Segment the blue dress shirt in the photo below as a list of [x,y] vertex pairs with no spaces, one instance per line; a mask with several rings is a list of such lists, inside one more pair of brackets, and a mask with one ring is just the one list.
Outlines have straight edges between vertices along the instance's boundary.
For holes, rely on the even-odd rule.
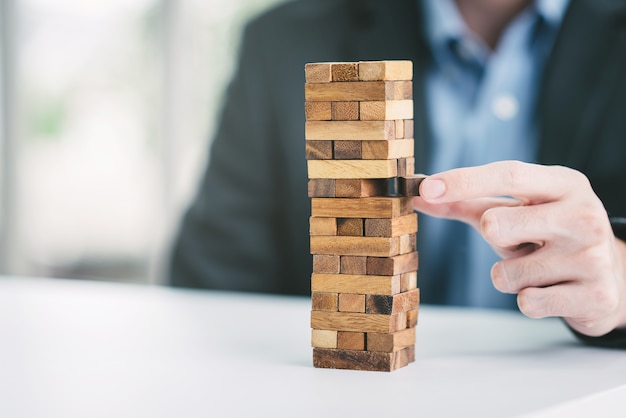
[[[468,29],[453,0],[424,0],[427,37],[434,59],[426,79],[426,100],[432,136],[432,143],[428,171],[434,173],[457,167],[475,166],[499,160],[515,159],[530,162],[534,161],[537,149],[534,112],[537,92],[543,67],[568,4],[569,0],[538,0],[517,16],[502,33],[496,48],[492,50]],[[420,286],[429,301],[454,305],[500,308],[515,308],[516,296],[499,293],[490,280],[490,268],[499,258],[478,233],[470,227],[459,222],[432,218],[422,214],[420,221],[421,246],[420,251]]]

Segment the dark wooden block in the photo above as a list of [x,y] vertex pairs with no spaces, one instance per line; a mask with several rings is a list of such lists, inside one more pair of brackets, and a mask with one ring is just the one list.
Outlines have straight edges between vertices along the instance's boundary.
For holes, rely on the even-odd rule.
[[418,288],[410,291],[393,295],[366,295],[366,313],[371,314],[377,314],[390,315],[403,312],[408,312],[417,309],[419,305],[419,293]]
[[359,218],[337,218],[337,236],[364,236],[364,220]]
[[[355,101],[348,102],[331,102],[331,120],[359,120],[360,111],[360,107],[359,102]],[[306,102],[309,103],[318,103],[316,102]]]
[[340,274],[362,275],[366,275],[367,263],[367,257],[363,256],[341,256],[340,265]]
[[314,367],[319,368],[345,369],[371,371],[392,371],[405,366],[414,360],[414,346],[412,346],[390,353],[367,351],[315,348],[313,350],[313,361]]
[[378,257],[368,257],[367,262],[367,274],[372,275],[393,275],[402,274],[410,271],[414,271],[418,269],[418,252],[413,252],[393,257],[386,257],[382,258]]
[[333,154],[334,159],[341,160],[345,160],[362,159],[362,148],[361,141],[334,141]]
[[331,68],[332,82],[351,81],[359,81],[359,74],[358,63],[354,62],[350,62],[348,63],[331,63]]
[[336,188],[336,184],[335,179],[310,179],[308,182],[308,196],[312,198],[319,198],[323,197],[328,198],[332,198],[336,197],[335,192]]
[[419,196],[419,189],[421,182],[428,176],[421,174],[414,174],[412,175],[406,175],[398,178],[398,191],[400,195],[405,196]]
[[333,159],[333,141],[320,140],[318,141],[306,141],[305,147],[306,157],[307,160],[328,160]]

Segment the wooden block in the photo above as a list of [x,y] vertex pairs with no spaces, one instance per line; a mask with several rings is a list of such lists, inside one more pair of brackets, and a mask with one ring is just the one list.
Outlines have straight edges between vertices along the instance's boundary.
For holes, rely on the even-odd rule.
[[407,100],[412,99],[412,82],[408,81],[360,81],[356,82],[309,83],[305,84],[305,99],[307,102],[316,101],[330,102],[335,101],[374,101],[397,100]]
[[335,193],[333,197],[378,197],[389,196],[391,191],[390,179],[337,179],[335,182]]
[[305,114],[306,120],[310,120],[325,121],[332,119],[332,110],[331,102],[305,102]]
[[397,160],[307,160],[308,174],[309,178],[323,178],[342,179],[365,178],[391,178],[397,176]]
[[338,331],[326,330],[312,329],[311,336],[311,344],[313,347],[326,348],[338,348]]
[[417,325],[418,319],[418,309],[414,309],[406,313],[407,321],[407,325],[406,323],[407,328],[413,328]]
[[345,331],[386,333],[395,332],[406,328],[406,321],[407,316],[405,312],[392,315],[369,314],[361,313],[339,312],[311,311],[311,328],[318,329]]
[[332,81],[331,64],[333,63],[307,63],[305,66],[305,79],[306,83],[328,83]]
[[409,347],[392,353],[377,352],[354,350],[329,349],[323,348],[313,348],[313,365],[317,368],[344,369],[353,370],[390,372],[406,366],[414,360],[414,348]]
[[314,235],[333,236],[337,235],[338,230],[337,219],[335,218],[311,217],[310,220],[310,235]]
[[305,136],[306,140],[390,140],[395,139],[395,121],[362,121],[309,121],[305,122]]
[[414,122],[411,118],[410,120],[404,120],[404,138],[414,138]]
[[333,63],[331,66],[332,81],[336,82],[347,81],[359,81],[359,72],[358,63],[354,62],[355,63],[349,62],[351,63]]
[[[337,274],[321,274],[313,273],[311,279],[311,289],[314,294],[318,292],[331,293],[335,294],[340,293],[375,294],[382,295],[393,295],[400,292],[400,276],[373,276],[359,275]],[[322,309],[325,310],[333,310],[331,309]]]
[[[329,217],[358,218],[384,218],[386,219],[400,217],[411,214],[415,219],[406,218],[400,219],[393,219],[389,222],[390,232],[396,232],[401,230],[405,233],[407,226],[411,228],[414,223],[416,226],[416,214],[413,212],[412,197],[372,197],[370,198],[355,199],[347,198],[312,198],[312,216]],[[374,228],[370,225],[370,234],[367,234],[367,225],[368,221],[366,219],[366,235],[371,236],[398,236],[396,235],[373,235],[378,229],[380,232],[381,228]]]
[[[361,144],[362,149],[361,154],[361,159],[368,159],[379,160],[390,159],[411,158],[414,154],[414,139],[394,139],[396,140],[366,141],[362,141]],[[336,141],[335,144],[346,142],[348,141]],[[318,141],[309,141],[312,142],[320,142]]]
[[364,236],[364,223],[363,219],[357,218],[337,218],[337,235],[342,236]]
[[313,256],[313,273],[330,274],[339,274],[341,271],[341,263],[340,256],[336,255],[327,255],[317,254]]
[[396,120],[395,123],[396,139],[411,138],[405,136],[404,128],[405,124],[404,125],[404,120]]
[[306,141],[305,148],[306,160],[329,160],[333,159],[333,141]]
[[395,120],[412,119],[413,117],[413,100],[388,100],[386,101],[364,101],[360,103],[359,116],[360,120],[394,120],[395,125]]
[[368,294],[366,297],[366,313],[371,314],[386,314],[384,315],[396,314],[402,312],[406,312],[417,309],[419,305],[419,291],[415,289],[410,291],[393,295],[378,295]]
[[367,257],[363,256],[340,256],[340,274],[359,275],[366,275]]
[[335,179],[310,179],[308,182],[308,196],[312,198],[317,197],[322,197],[331,198],[335,197],[335,192],[336,186]]
[[367,274],[374,275],[394,275],[406,273],[410,271],[416,271],[418,268],[418,252],[412,252],[392,257],[378,258],[380,257],[367,257]]
[[[388,219],[390,217],[386,217],[379,219],[365,219],[365,236],[374,237],[394,237],[414,233],[418,230],[417,213],[410,213],[405,215]],[[330,210],[318,211],[322,213],[330,212]],[[326,206],[324,201],[322,206]]]
[[339,295],[339,312],[344,312],[365,313],[365,294],[341,293]]
[[404,254],[416,251],[417,247],[416,246],[416,236],[417,235],[413,234],[400,235],[400,245],[399,254]]
[[347,255],[361,256],[390,257],[400,254],[400,246],[399,237],[361,237],[339,236],[335,237],[325,236],[310,236],[310,250],[312,254]]
[[414,326],[394,333],[366,333],[366,346],[368,351],[383,352],[394,352],[409,347],[414,346],[415,342],[416,330]]
[[397,61],[362,61],[358,63],[359,79],[364,81],[385,80],[412,80],[413,76],[413,66],[412,61],[404,60],[399,60]]
[[312,291],[312,310],[326,311],[331,312],[336,312],[338,309],[338,293],[328,292],[320,292]]
[[401,292],[406,292],[413,289],[417,289],[417,271],[409,271],[411,272],[402,273],[400,276],[400,282]]
[[[351,121],[359,120],[360,108],[359,102],[332,102],[331,107],[331,120],[348,121],[353,120]],[[309,103],[318,103],[316,102],[306,102]]]
[[[334,159],[339,160],[346,160],[361,159],[362,149],[362,143],[366,142],[368,141],[353,141],[333,141],[333,151]],[[316,140],[311,142],[317,142]],[[327,142],[332,142],[330,141],[324,141]]]
[[415,167],[415,159],[411,157],[406,157],[408,158],[403,158],[397,159],[398,165],[397,169],[398,177],[409,177],[414,175]]
[[419,189],[421,182],[428,176],[421,174],[412,174],[414,175],[409,175],[398,178],[399,194],[406,196],[419,196]]
[[335,348],[350,350],[365,350],[365,333],[361,332],[343,331],[337,331],[337,347]]

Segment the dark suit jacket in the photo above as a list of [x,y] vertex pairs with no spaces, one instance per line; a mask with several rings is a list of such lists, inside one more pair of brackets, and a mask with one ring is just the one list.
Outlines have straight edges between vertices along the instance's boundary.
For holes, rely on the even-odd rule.
[[[307,188],[304,131],[304,64],[308,62],[407,59],[414,61],[416,172],[424,172],[429,143],[429,132],[424,96],[423,75],[431,55],[424,39],[421,13],[415,0],[305,0],[287,3],[256,19],[247,26],[243,40],[238,69],[228,90],[219,128],[211,149],[209,165],[198,193],[185,216],[174,249],[171,266],[171,283],[180,286],[294,294],[309,294],[312,261],[309,251],[308,219],[310,210]],[[567,165],[586,173],[611,216],[626,216],[626,31],[626,0],[572,0],[545,71],[537,109],[540,141],[538,163]],[[423,290],[423,302],[438,302]],[[428,287],[428,278],[420,277],[420,288]]]

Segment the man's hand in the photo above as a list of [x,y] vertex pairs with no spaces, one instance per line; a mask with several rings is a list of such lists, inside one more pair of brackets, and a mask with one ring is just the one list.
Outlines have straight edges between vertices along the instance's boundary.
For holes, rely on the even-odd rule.
[[493,284],[499,290],[506,293],[516,293],[519,308],[526,315],[533,318],[552,316],[563,317],[572,328],[586,335],[597,336],[603,335],[616,328],[626,327],[626,244],[614,237],[606,211],[585,176],[578,171],[558,166],[544,166],[511,161],[503,161],[476,167],[456,169],[430,176],[420,185],[420,197],[413,198],[416,210],[435,216],[461,220],[474,226],[484,238],[504,259],[493,266],[491,273]]

